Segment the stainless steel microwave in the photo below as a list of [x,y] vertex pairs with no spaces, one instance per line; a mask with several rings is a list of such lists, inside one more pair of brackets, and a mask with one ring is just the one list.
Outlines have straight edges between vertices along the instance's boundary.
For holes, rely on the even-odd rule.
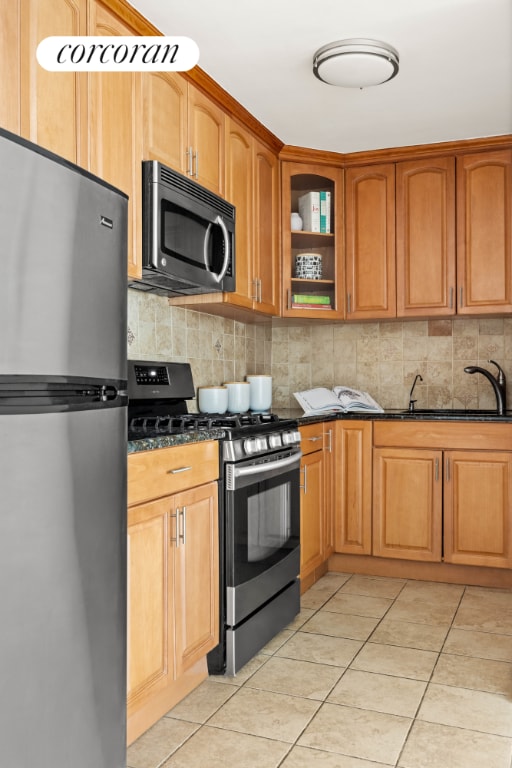
[[142,161],[142,278],[130,283],[131,287],[146,291],[170,296],[235,291],[235,206],[200,185],[196,182],[156,161]]

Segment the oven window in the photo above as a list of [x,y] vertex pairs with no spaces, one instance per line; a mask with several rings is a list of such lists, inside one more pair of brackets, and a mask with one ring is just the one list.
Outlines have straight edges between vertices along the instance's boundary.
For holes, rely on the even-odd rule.
[[265,488],[248,498],[247,523],[247,559],[249,563],[263,560],[284,546],[290,537],[291,525],[290,482],[271,488]]
[[299,468],[285,472],[268,480],[253,483],[233,491],[226,492],[226,574],[227,586],[237,586],[261,574],[289,555],[291,551],[299,547],[300,525]]

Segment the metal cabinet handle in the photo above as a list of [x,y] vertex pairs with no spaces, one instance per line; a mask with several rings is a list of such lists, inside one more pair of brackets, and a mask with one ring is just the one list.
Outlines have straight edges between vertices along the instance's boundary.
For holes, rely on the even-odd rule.
[[347,293],[347,314],[350,314],[351,312],[351,293]]
[[194,175],[193,174],[193,151],[192,146],[189,146],[186,152],[187,162],[187,174],[190,176]]
[[254,278],[252,281],[253,288],[253,292],[251,296],[251,299],[257,302],[258,300],[258,279]]
[[181,524],[180,528],[179,539],[184,546],[186,542],[186,506],[182,507],[180,516],[181,518]]
[[191,174],[197,179],[198,177],[198,154],[199,156],[198,150],[196,150],[193,156],[193,159],[195,163],[195,173]]
[[303,490],[304,494],[308,493],[307,492],[307,466],[305,466],[299,471],[303,472],[304,476],[304,483],[303,485],[299,485],[299,488]]
[[463,307],[463,286],[461,286],[460,289],[460,307]]
[[435,481],[437,482],[439,479],[439,460],[437,457],[435,460]]
[[258,291],[258,303],[262,303],[262,282],[260,278],[257,279]]
[[449,482],[451,480],[450,471],[450,461],[447,457],[446,462],[446,480]]
[[327,434],[328,438],[328,445],[326,450],[330,453],[332,453],[332,429],[329,429],[326,434]]
[[167,474],[176,474],[192,470],[192,466],[183,466],[185,467],[181,467],[173,469],[167,471]]
[[449,292],[449,308],[452,309],[453,309],[453,304],[454,288],[452,287],[450,287]]
[[171,519],[176,521],[175,526],[175,531],[176,535],[174,536],[171,535],[170,540],[171,544],[174,544],[178,549],[179,545],[178,522],[179,513],[179,509],[174,513],[170,514]]
[[321,435],[319,436],[314,436],[307,438],[310,441],[315,442],[321,440],[322,440],[323,436]]

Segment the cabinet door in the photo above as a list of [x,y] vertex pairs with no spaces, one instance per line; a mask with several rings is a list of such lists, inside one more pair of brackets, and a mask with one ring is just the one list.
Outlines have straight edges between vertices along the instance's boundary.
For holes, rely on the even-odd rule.
[[[282,254],[282,315],[288,317],[334,319],[344,318],[343,299],[343,171],[338,168],[316,164],[283,162],[281,166]],[[331,192],[330,232],[308,231],[305,223],[302,230],[291,230],[291,214],[299,211],[299,198],[309,192]],[[321,256],[322,275],[319,279],[306,278],[297,275],[295,260],[300,253],[311,253]],[[303,296],[309,297],[305,302],[299,297]],[[315,301],[319,301],[315,308]]]
[[457,244],[458,314],[504,313],[512,311],[512,149],[464,156],[458,158],[457,173]]
[[[90,169],[94,173],[129,195],[128,236],[128,272],[130,276],[136,277],[141,275],[140,253],[141,233],[141,139],[140,135],[141,75],[137,72],[95,72],[90,74]],[[90,2],[90,35],[130,35],[134,32],[99,2]]]
[[228,119],[226,125],[225,151],[226,155],[226,197],[236,208],[236,292],[228,295],[229,302],[252,309],[257,296],[253,266],[253,172],[252,159],[253,155],[252,136],[232,120]]
[[335,440],[334,433],[335,421],[324,424],[323,434],[324,438],[323,454],[324,458],[324,475],[323,479],[324,491],[324,514],[323,537],[323,560],[327,559],[334,551],[334,483],[335,451]]
[[187,83],[178,73],[166,72],[153,72],[142,74],[142,91],[143,109],[141,114],[143,138],[142,160],[156,160],[185,174],[186,168],[187,136]]
[[21,42],[21,0],[8,0],[8,2],[0,2],[0,71],[2,75],[0,83],[0,126],[14,133],[20,134],[20,102]]
[[375,448],[374,452],[373,523],[373,555],[385,557],[437,562],[441,562],[442,531],[442,451],[393,448]]
[[188,90],[188,144],[193,150],[192,165],[193,177],[201,184],[217,194],[222,195],[224,190],[224,112],[196,88],[189,83]]
[[397,270],[397,315],[402,317],[453,315],[455,310],[455,160],[452,156],[433,160],[418,160],[398,163],[396,167],[396,248]]
[[303,456],[301,463],[302,484],[301,489],[301,510],[300,533],[301,560],[300,575],[302,580],[323,562],[323,536],[324,502],[323,477],[324,476],[323,451],[319,450]]
[[128,690],[128,717],[144,706],[154,695],[168,687],[174,678],[174,635],[172,601],[173,587],[172,549],[170,548],[172,496],[163,499],[130,508],[128,514]]
[[395,168],[393,164],[347,168],[345,174],[345,202],[347,319],[396,317],[395,250]]
[[219,563],[217,483],[213,482],[176,495],[175,502],[178,543],[175,549],[175,573],[174,577],[176,624],[176,667],[178,676],[191,667],[219,642]]
[[255,139],[253,155],[254,160],[253,179],[254,196],[253,201],[254,268],[254,275],[257,280],[257,303],[254,308],[269,315],[278,315],[280,307],[280,275],[281,271],[279,241],[280,200],[279,165],[277,156]]
[[372,423],[363,421],[343,421],[335,422],[335,551],[340,553],[355,554],[371,554],[372,477]]
[[87,167],[87,77],[85,73],[68,72],[56,73],[47,71],[38,64],[35,54],[39,42],[46,37],[57,35],[86,35],[86,0],[21,0],[21,134],[28,139],[64,157],[69,161]]
[[506,452],[450,451],[445,453],[444,540],[444,558],[446,562],[470,565],[507,568],[512,567],[512,454]]

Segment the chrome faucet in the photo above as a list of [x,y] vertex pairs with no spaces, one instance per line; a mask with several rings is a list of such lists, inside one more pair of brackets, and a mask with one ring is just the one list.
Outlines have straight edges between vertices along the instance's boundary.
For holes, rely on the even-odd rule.
[[417,402],[416,399],[412,399],[413,392],[415,388],[416,384],[418,380],[422,382],[423,380],[422,376],[420,374],[416,374],[413,384],[410,391],[409,400],[409,411],[412,412],[414,411],[414,404]]
[[493,360],[489,360],[488,362],[496,366],[498,370],[496,377],[488,370],[477,366],[469,366],[464,368],[464,372],[471,374],[476,373],[480,373],[488,379],[493,387],[496,398],[497,415],[504,415],[506,408],[506,378],[503,370],[498,363]]

